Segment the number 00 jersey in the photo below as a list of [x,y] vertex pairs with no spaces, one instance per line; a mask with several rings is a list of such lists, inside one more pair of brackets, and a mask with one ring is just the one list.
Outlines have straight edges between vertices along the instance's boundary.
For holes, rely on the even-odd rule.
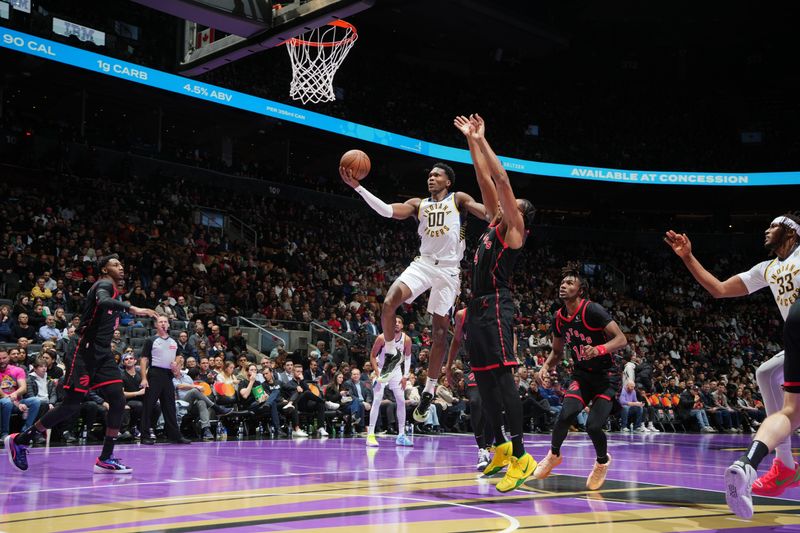
[[455,193],[451,192],[440,201],[434,201],[430,198],[421,200],[418,212],[419,225],[418,230],[421,239],[420,254],[440,260],[460,262],[463,256],[465,246],[463,230],[464,226],[464,217],[456,206]]
[[747,288],[749,294],[765,287],[769,286],[784,320],[787,318],[791,305],[797,300],[800,293],[800,247],[798,247],[783,261],[777,258],[759,263],[749,270],[738,275]]

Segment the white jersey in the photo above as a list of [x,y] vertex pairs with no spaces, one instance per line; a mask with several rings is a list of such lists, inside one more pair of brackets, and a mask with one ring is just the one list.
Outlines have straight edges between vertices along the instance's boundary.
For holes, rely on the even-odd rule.
[[748,271],[738,274],[750,294],[769,285],[784,320],[787,318],[790,306],[800,297],[800,247],[797,247],[784,261],[777,258],[759,263]]
[[438,260],[461,262],[465,249],[464,228],[464,218],[456,206],[455,193],[451,192],[445,198],[438,202],[428,198],[421,200],[417,215],[419,222],[418,232],[421,239],[420,254]]
[[[405,357],[405,344],[406,334],[401,332],[400,338],[395,338],[395,344],[397,353],[404,357]],[[378,367],[383,368],[385,359],[385,343],[377,356]]]

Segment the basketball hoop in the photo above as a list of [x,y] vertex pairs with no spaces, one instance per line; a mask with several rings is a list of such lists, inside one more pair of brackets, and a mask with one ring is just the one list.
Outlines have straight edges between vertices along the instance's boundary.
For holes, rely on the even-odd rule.
[[301,36],[287,40],[285,44],[289,54],[293,72],[293,77],[290,87],[290,97],[296,100],[300,100],[305,104],[309,102],[315,103],[332,101],[336,99],[333,89],[333,77],[358,37],[356,29],[352,24],[342,20],[337,20],[312,30]]

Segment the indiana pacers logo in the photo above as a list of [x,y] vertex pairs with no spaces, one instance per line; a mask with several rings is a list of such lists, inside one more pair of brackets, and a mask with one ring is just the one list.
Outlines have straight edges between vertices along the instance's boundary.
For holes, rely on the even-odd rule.
[[796,282],[800,269],[792,262],[779,265],[770,275],[770,282],[777,286],[776,303],[780,306],[790,306],[797,300],[800,287]]
[[426,224],[424,231],[426,236],[434,238],[442,236],[446,234],[450,231],[450,227],[445,223],[446,217],[452,213],[453,207],[451,202],[438,202],[427,205],[422,212],[422,217]]

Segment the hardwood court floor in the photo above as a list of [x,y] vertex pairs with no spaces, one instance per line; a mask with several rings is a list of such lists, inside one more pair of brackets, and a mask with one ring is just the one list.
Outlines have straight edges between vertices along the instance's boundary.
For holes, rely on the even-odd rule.
[[[572,433],[563,448],[564,462],[547,481],[528,481],[521,489],[505,495],[495,492],[494,480],[481,479],[475,468],[477,454],[473,439],[468,435],[416,436],[414,448],[396,448],[393,438],[380,438],[380,449],[365,449],[364,439],[254,440],[147,446],[135,444],[117,446],[117,455],[134,468],[132,476],[93,475],[90,470],[99,446],[35,448],[29,454],[30,468],[25,474],[12,469],[5,459],[0,464],[4,484],[0,492],[0,531],[45,533],[53,531],[176,532],[219,531],[230,533],[263,531],[378,532],[468,532],[519,531],[571,533],[689,531],[800,532],[800,489],[791,489],[780,499],[758,498],[753,521],[738,520],[725,506],[721,472],[751,440],[748,435],[609,434],[612,462],[606,485],[599,491],[586,491],[583,484],[595,457],[587,435]],[[548,450],[549,435],[526,435],[526,447],[539,460]]]

